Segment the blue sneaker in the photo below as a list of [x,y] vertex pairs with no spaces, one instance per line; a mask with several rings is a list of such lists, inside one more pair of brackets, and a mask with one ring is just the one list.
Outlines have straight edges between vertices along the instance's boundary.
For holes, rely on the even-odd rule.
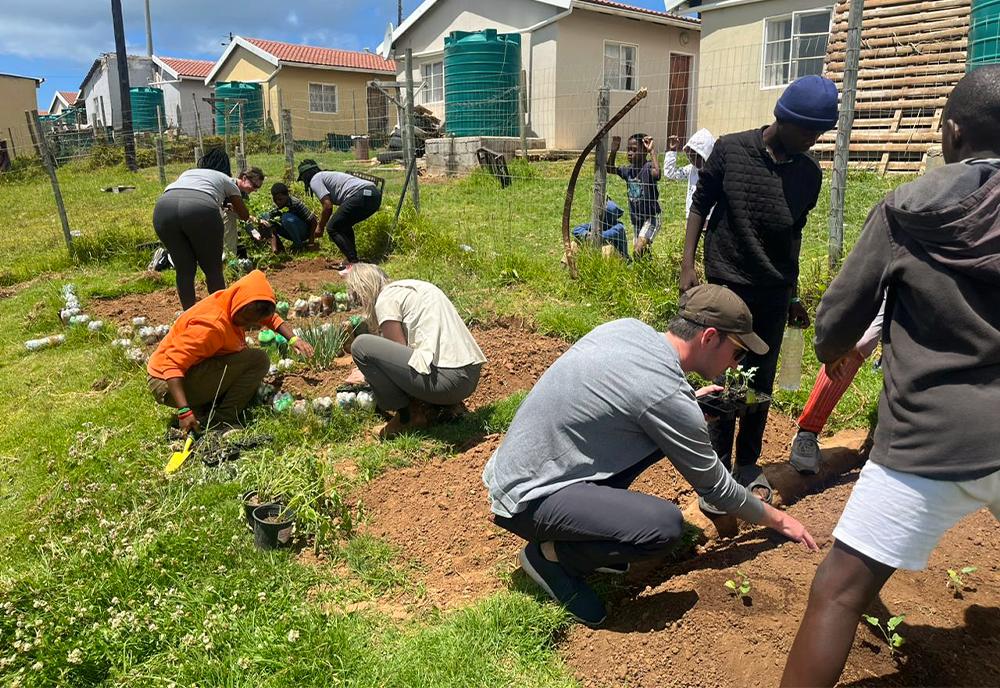
[[519,561],[524,572],[547,594],[553,599],[563,605],[572,616],[583,624],[593,627],[599,626],[606,619],[606,611],[603,603],[597,595],[582,578],[569,574],[559,563],[547,561],[537,543],[530,543],[519,553]]

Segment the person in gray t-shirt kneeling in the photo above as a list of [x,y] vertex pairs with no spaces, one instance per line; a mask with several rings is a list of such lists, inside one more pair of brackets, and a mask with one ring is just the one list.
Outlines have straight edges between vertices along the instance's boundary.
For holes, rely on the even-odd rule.
[[503,442],[488,462],[483,474],[496,524],[529,541],[518,557],[525,573],[580,621],[594,627],[605,621],[605,606],[583,578],[594,572],[625,572],[631,562],[654,558],[672,546],[682,533],[683,518],[675,503],[627,489],[640,473],[666,456],[701,497],[728,513],[775,530],[814,551],[818,549],[811,535],[796,519],[762,502],[734,480],[713,450],[697,396],[718,389],[715,385],[695,392],[685,378],[689,371],[711,380],[740,362],[748,351],[765,354],[768,346],[753,332],[751,311],[728,287],[701,284],[682,294],[679,311],[664,334],[635,319],[616,320],[598,327],[576,343],[548,369],[522,403]]

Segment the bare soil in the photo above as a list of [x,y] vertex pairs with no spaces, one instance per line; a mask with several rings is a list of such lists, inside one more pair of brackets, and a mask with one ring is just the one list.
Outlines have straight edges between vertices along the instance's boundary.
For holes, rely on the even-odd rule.
[[[852,470],[831,487],[793,504],[789,510],[807,525],[825,550],[814,555],[757,527],[745,526],[737,537],[700,546],[696,557],[620,582],[608,596],[609,620],[601,631],[574,625],[560,644],[563,659],[584,686],[776,686],[804,609],[814,572],[832,542],[832,531],[858,473]],[[906,613],[906,622],[899,630],[907,640],[902,657],[892,658],[882,638],[866,626],[860,627],[841,684],[853,686],[1000,685],[1000,550],[995,519],[986,511],[971,515],[946,535],[925,572],[900,572],[890,581],[871,613],[883,619]],[[510,586],[521,541],[492,524],[480,472],[502,437],[489,436],[463,454],[392,472],[361,488],[356,496],[365,506],[369,518],[362,530],[392,543],[418,565],[417,582],[427,590],[423,604],[453,608]],[[632,488],[681,503],[694,497],[689,486],[666,460],[641,475]],[[795,426],[791,419],[772,412],[761,463],[785,462]],[[975,588],[956,598],[946,586],[946,568],[977,565],[970,584]],[[748,605],[731,596],[723,583],[736,576],[736,567],[747,574],[753,584]],[[859,433],[845,433],[828,440],[825,446],[860,445]]]
[[[181,308],[175,289],[170,287],[146,294],[133,294],[107,299],[96,298],[88,299],[84,305],[86,311],[92,318],[126,325],[130,324],[133,317],[146,316],[148,325],[170,324],[175,320]],[[291,263],[274,270],[267,270],[267,277],[279,299],[291,302],[299,298],[305,298],[311,295],[321,295],[326,286],[342,283],[343,279],[335,268],[337,263],[331,259],[318,257]],[[196,281],[198,299],[207,295],[203,282],[200,278]]]

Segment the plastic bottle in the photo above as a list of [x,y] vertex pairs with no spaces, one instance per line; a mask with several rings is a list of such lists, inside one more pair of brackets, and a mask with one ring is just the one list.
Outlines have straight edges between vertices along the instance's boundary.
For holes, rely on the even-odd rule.
[[288,317],[289,308],[290,308],[288,301],[279,301],[276,305],[276,310],[279,316],[284,319]]
[[275,411],[280,412],[288,411],[294,404],[294,399],[290,393],[282,392],[274,397],[272,404]]
[[274,343],[275,337],[275,332],[269,329],[262,329],[258,335],[258,342],[262,345],[266,346]]
[[25,342],[26,349],[29,351],[36,351],[50,347],[59,345],[65,342],[65,335],[52,335],[44,338],[29,340]]
[[781,348],[781,365],[778,382],[779,388],[783,390],[794,391],[799,389],[801,380],[801,367],[804,343],[803,328],[788,326],[784,332]]

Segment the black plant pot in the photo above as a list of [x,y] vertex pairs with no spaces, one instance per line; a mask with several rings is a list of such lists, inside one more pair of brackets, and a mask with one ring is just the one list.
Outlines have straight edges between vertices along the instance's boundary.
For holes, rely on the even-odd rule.
[[248,529],[253,533],[254,525],[253,513],[256,508],[260,506],[277,504],[277,502],[259,502],[257,497],[258,493],[255,489],[243,494],[242,499],[243,509],[245,521]]
[[253,509],[253,522],[254,541],[256,548],[264,550],[271,550],[290,544],[294,521],[295,513],[280,504],[265,504]]
[[747,403],[745,397],[736,398],[716,392],[699,398],[698,402],[704,414],[712,418],[726,420],[745,416],[748,411],[755,409],[762,404],[770,403],[771,396],[761,392],[755,392],[755,399],[753,403]]

